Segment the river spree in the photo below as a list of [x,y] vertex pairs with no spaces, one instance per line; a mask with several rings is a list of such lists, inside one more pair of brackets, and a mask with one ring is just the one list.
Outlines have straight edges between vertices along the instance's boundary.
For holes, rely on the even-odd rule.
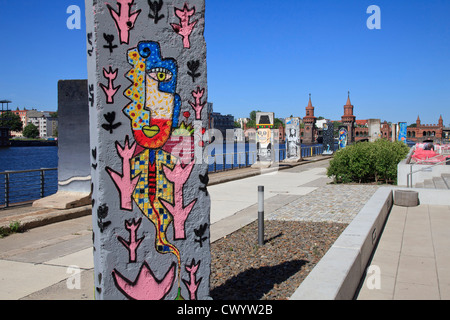
[[[0,148],[0,207],[5,205],[6,202],[13,203],[30,200],[38,199],[41,195],[42,176],[44,179],[45,185],[44,196],[50,195],[56,192],[58,183],[57,176],[57,171],[17,173],[8,175],[3,173],[10,171],[16,171],[46,169],[58,167],[58,146],[40,146],[38,147],[18,147]],[[233,143],[220,145],[214,144],[210,145],[204,155],[209,165],[209,172],[219,171],[239,167],[244,167],[253,164],[256,160],[256,144],[242,143],[234,144]],[[285,145],[281,144],[275,148],[275,161],[282,161],[285,157]],[[302,150],[302,156],[308,158],[310,151],[310,146]]]
[[57,168],[58,164],[58,146],[51,146],[49,147],[18,147],[0,148],[0,172],[37,169],[46,168]]
[[57,191],[57,171],[15,173],[13,174],[2,174],[3,172],[12,171],[16,171],[33,170],[45,168],[58,168],[58,147],[54,146],[46,147],[39,147],[18,147],[0,148],[0,207],[5,206],[6,203],[12,204],[37,199],[41,197],[41,195],[46,196],[53,194]]

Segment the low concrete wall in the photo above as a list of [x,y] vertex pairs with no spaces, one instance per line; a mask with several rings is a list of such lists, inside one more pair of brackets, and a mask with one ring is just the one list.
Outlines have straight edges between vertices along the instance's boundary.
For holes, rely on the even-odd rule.
[[[401,187],[406,187],[408,182],[407,181],[408,173],[417,171],[421,169],[425,169],[424,171],[417,172],[412,175],[412,184],[413,186],[418,183],[422,183],[425,179],[431,179],[434,177],[439,177],[444,173],[450,174],[450,166],[446,165],[442,165],[434,166],[430,165],[410,164],[410,160],[415,148],[411,148],[411,150],[406,159],[402,160],[398,165],[397,180],[397,185]],[[425,168],[430,168],[426,170]]]
[[430,189],[416,188],[392,187],[395,196],[395,190],[404,190],[415,191],[419,193],[419,205],[440,205],[444,206],[446,205],[450,205],[450,190],[440,189]]
[[393,204],[393,189],[388,187],[383,187],[378,190],[349,225],[292,296],[289,300],[352,300],[359,285],[368,262],[371,256]]

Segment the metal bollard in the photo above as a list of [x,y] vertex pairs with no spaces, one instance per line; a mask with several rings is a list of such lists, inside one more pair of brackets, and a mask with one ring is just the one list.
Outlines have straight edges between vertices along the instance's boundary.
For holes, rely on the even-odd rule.
[[264,186],[258,186],[258,245],[263,246],[264,244]]

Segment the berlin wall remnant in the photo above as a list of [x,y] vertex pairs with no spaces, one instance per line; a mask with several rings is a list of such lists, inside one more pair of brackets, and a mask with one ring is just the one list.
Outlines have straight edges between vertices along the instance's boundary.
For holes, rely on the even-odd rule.
[[381,120],[379,119],[368,119],[369,135],[369,141],[372,142],[376,141],[377,139],[381,138]]
[[88,99],[87,80],[60,80],[58,83],[58,116],[60,129],[58,133],[58,191],[76,192],[89,193],[91,184],[90,179],[91,170],[90,170],[89,127],[89,114]]
[[332,121],[328,120],[327,122],[323,124],[323,147],[324,151],[323,154],[326,155],[330,155],[334,153],[334,125]]
[[203,34],[205,6],[205,0],[166,0],[157,2],[145,0],[86,0],[88,79],[90,118],[90,138],[92,170],[93,237],[96,299],[133,299],[140,300],[209,299],[210,254],[209,231],[210,200],[206,186],[208,180],[207,163],[202,158],[204,146],[203,134],[207,126],[206,104],[207,100],[206,46]]
[[[393,124],[392,127],[392,141],[396,141],[397,140],[406,143],[407,135],[407,123],[405,122],[399,122],[398,125]],[[398,126],[398,132],[395,130]]]
[[274,112],[256,112],[256,123],[257,133],[256,137],[257,145],[257,162],[267,162],[269,163],[273,161],[274,141],[273,131],[274,123]]
[[347,126],[339,126],[339,149],[343,149],[343,148],[347,147],[348,143],[348,135]]
[[301,148],[300,125],[300,119],[296,117],[286,118],[285,140],[286,142],[286,162],[296,162],[301,160]]
[[87,80],[60,80],[58,83],[58,121],[59,125],[58,138],[58,188],[57,193],[51,195],[37,200],[33,202],[33,207],[64,209],[87,206],[90,204],[91,181],[90,158],[89,115],[88,99]]

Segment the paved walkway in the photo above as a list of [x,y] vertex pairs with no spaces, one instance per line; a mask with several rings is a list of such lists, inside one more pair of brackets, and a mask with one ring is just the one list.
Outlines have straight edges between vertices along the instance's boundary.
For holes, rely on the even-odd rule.
[[[323,185],[305,196],[299,198],[287,204],[269,215],[266,219],[273,220],[308,221],[315,222],[332,222],[349,224],[373,195],[379,187],[370,185]],[[312,186],[322,183],[321,181],[315,181],[307,185]]]
[[421,205],[409,208],[394,206],[391,212],[362,287],[358,296],[358,300],[450,300],[450,206]]
[[[340,185],[336,186],[326,184],[331,181],[326,176],[327,161],[318,161],[300,165],[289,169],[260,175],[254,175],[254,169],[243,169],[217,174],[211,174],[211,185],[208,189],[211,196],[211,241],[214,241],[257,219],[257,185],[265,185],[265,209],[266,219],[313,221],[333,221],[349,223],[375,192],[379,186]],[[77,300],[94,298],[93,281],[92,240],[91,215],[52,224],[30,230],[22,234],[14,234],[0,240],[0,299],[58,299]],[[421,280],[430,280],[428,284],[430,291],[439,292],[436,299],[449,299],[449,281],[450,277],[448,255],[449,241],[446,236],[450,230],[450,207],[405,208],[394,207],[373,260],[381,271],[381,289],[365,290],[367,286],[365,282],[358,299],[389,299],[405,297],[422,299],[422,295],[413,295],[414,290],[409,287],[410,296],[400,295],[405,289],[405,266],[409,266]],[[419,252],[430,254],[430,245],[427,250],[415,244],[432,244],[436,271],[432,271],[432,256],[419,256]],[[71,290],[67,288],[78,283],[67,281],[71,275],[79,276],[81,287]],[[423,210],[428,211],[428,227],[423,227]],[[399,248],[410,255],[403,257],[402,253],[398,253],[399,259],[391,259]],[[398,231],[403,220],[401,235],[390,235],[390,231]],[[430,276],[422,274],[431,265]],[[437,275],[437,281],[431,282],[433,275]],[[384,260],[395,265],[383,265]],[[410,253],[417,251],[417,257]]]

